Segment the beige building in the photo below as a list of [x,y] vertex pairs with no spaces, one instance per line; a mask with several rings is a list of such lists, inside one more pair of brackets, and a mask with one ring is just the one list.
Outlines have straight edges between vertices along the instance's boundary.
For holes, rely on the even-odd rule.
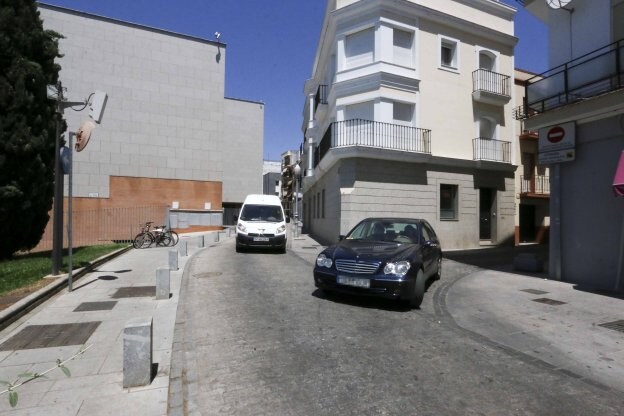
[[517,149],[513,145],[516,125],[511,116],[514,69],[513,51],[517,40],[513,35],[514,8],[494,0],[329,0],[311,76],[305,84],[305,99],[303,129],[305,135],[304,228],[324,241],[333,241],[367,216],[419,217],[428,220],[440,235],[445,249],[475,247],[513,242],[516,196],[514,172]]
[[[515,234],[515,244],[530,243],[547,243],[549,234],[550,222],[550,179],[548,165],[538,165],[538,133],[526,128],[524,120],[520,119],[516,123],[517,140],[515,142],[518,168],[516,172],[516,211]],[[525,91],[524,82],[537,75],[517,68],[515,72],[514,93],[515,100],[519,103],[523,102]]]

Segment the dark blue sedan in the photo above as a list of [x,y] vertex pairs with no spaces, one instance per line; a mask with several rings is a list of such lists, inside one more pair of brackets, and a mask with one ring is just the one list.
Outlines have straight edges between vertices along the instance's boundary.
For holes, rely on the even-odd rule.
[[359,223],[345,236],[341,236],[339,242],[323,250],[317,258],[314,270],[314,278],[316,287],[323,291],[328,291],[380,297],[408,301],[411,307],[418,308],[423,299],[427,281],[432,278],[438,279],[441,274],[442,251],[439,240],[430,224],[426,221],[421,219],[393,218],[367,218]]

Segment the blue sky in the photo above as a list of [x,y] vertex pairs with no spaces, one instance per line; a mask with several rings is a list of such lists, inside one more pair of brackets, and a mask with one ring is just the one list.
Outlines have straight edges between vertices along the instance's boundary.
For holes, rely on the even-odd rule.
[[[324,0],[71,0],[45,0],[46,3],[121,20],[213,40],[215,31],[221,33],[221,41],[227,44],[226,67],[226,96],[265,102],[265,128],[264,159],[279,160],[282,151],[298,148],[302,140],[301,124],[304,100],[303,83],[310,77],[326,4]],[[516,48],[516,67],[539,73],[546,70],[546,28],[513,0],[503,0],[519,10],[516,16],[516,35],[520,40]]]

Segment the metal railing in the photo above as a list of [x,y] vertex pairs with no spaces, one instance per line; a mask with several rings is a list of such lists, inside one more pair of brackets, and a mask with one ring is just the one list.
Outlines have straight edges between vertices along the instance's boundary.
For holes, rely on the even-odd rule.
[[608,92],[624,88],[624,38],[559,66],[525,81],[525,91],[524,104],[514,110],[514,117],[519,120],[572,103],[587,99]]
[[320,104],[327,104],[328,90],[328,85],[319,85],[317,92],[315,96],[314,105],[314,111],[317,111],[316,110]]
[[544,175],[534,175],[528,176],[521,175],[521,193],[524,194],[550,195],[550,186],[549,177]]
[[511,163],[511,142],[507,141],[502,141],[479,137],[474,139],[473,140],[473,150],[474,160],[483,160],[508,163]]
[[431,150],[431,130],[400,125],[359,119],[351,119],[330,124],[316,150],[315,161],[315,167],[331,148],[355,146],[430,154]]
[[[135,207],[125,208],[113,208],[77,211],[73,211],[72,242],[73,247],[96,245],[117,242],[131,243],[133,239],[140,230],[139,224],[143,224],[148,221],[154,221],[155,225],[166,224],[167,206],[158,206]],[[53,244],[52,235],[52,220],[50,220],[39,243],[31,252],[50,250]],[[68,224],[67,211],[65,211],[64,224]],[[67,244],[67,235],[65,231],[64,236],[64,248]]]
[[505,97],[511,97],[510,88],[510,76],[498,73],[483,69],[478,69],[472,72],[473,82],[473,92],[479,91],[483,91]]

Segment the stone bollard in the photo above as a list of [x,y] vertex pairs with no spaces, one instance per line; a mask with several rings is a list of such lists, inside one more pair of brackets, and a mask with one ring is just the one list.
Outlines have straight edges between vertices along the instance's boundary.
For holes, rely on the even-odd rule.
[[169,299],[170,293],[170,268],[157,268],[156,273],[156,299],[159,300],[165,299]]
[[172,270],[177,271],[179,267],[178,266],[178,251],[176,250],[169,250],[168,255],[168,259],[169,269]]
[[205,240],[204,235],[200,235],[198,238],[198,248],[204,248],[205,246]]
[[179,244],[179,248],[178,250],[180,254],[180,256],[185,257],[188,255],[188,247],[187,240],[184,240],[180,239]]
[[125,388],[149,385],[152,379],[152,335],[153,321],[152,317],[130,319],[125,325],[123,339],[123,387]]

